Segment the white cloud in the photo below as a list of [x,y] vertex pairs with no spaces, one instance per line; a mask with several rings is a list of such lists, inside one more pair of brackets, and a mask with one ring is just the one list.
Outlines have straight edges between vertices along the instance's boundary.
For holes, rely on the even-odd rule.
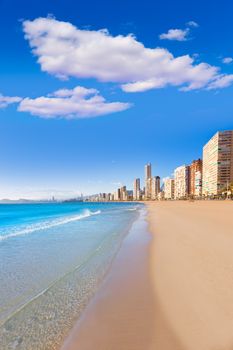
[[200,26],[199,25],[197,22],[193,21],[189,21],[188,23],[187,21],[187,26],[196,28]]
[[210,84],[209,85],[207,89],[209,90],[216,89],[220,89],[228,87],[233,84],[233,74],[229,74],[231,75],[222,75],[217,78],[219,79],[217,79]]
[[79,29],[70,23],[56,20],[52,18],[38,18],[32,21],[25,21],[23,25],[25,36],[28,39],[33,52],[37,57],[42,70],[63,79],[71,77],[82,78],[94,78],[102,82],[112,82],[121,84],[123,90],[129,92],[144,91],[157,88],[162,88],[169,85],[173,86],[177,86],[183,90],[189,90],[206,88],[211,84],[222,76],[219,72],[219,68],[203,63],[196,64],[195,59],[188,55],[175,57],[167,50],[163,48],[147,48],[132,35],[125,36],[121,35],[112,37],[106,29],[97,31],[93,30],[85,30]]
[[169,40],[182,41],[186,41],[189,33],[189,29],[183,29],[185,30],[179,29],[171,29],[166,33],[164,33],[159,36],[160,39],[163,40]]
[[229,64],[233,62],[233,58],[231,57],[225,57],[227,58],[223,58],[222,61],[224,64]]
[[18,107],[18,111],[23,112],[28,112],[33,115],[45,118],[55,118],[60,117],[68,119],[74,119],[95,117],[125,110],[131,107],[130,103],[112,102],[107,102],[99,93],[97,89],[89,89],[79,86],[73,89],[61,89],[54,92],[54,93],[47,96],[42,96],[34,99],[26,98],[21,101]]
[[4,108],[11,104],[20,102],[22,98],[15,96],[17,97],[2,96],[4,95],[0,94],[0,109]]

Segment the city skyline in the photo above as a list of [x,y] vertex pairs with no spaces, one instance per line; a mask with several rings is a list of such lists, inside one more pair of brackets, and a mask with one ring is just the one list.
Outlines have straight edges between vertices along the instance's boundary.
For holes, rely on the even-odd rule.
[[[0,35],[1,50],[0,113],[0,165],[0,198],[22,198],[41,199],[54,197],[62,199],[102,192],[111,192],[117,187],[125,185],[132,188],[132,173],[139,178],[144,178],[143,165],[150,161],[161,179],[172,175],[174,169],[181,164],[190,164],[193,159],[202,158],[202,147],[217,130],[232,130],[233,54],[231,44],[231,15],[233,4],[226,0],[221,3],[221,8],[214,3],[204,8],[200,0],[190,4],[183,0],[165,2],[146,0],[141,6],[132,1],[112,3],[102,0],[92,5],[61,0],[57,5],[44,0],[37,4],[24,0],[20,2],[2,0],[0,4],[0,16],[2,28]],[[216,26],[216,18],[221,22],[221,32]],[[68,51],[65,42],[75,49]]]
[[[135,178],[129,187],[124,182],[116,184],[121,187],[109,192],[103,192],[87,194],[77,193],[73,196],[68,196],[64,198],[55,197],[54,195],[45,197],[35,198],[28,198],[24,196],[17,198],[2,198],[1,200],[29,200],[49,201],[90,199],[96,201],[130,201],[172,199],[197,198],[221,194],[221,190],[233,184],[233,130],[216,131],[216,133],[202,146],[202,158],[195,159],[190,163],[177,166],[169,176],[162,178],[158,175],[154,175],[153,170],[153,166],[151,161],[144,165],[144,181],[139,177]],[[221,184],[219,188],[218,181]]]
[[202,147],[202,158],[194,159],[191,163],[180,165],[175,168],[171,177],[167,177],[161,180],[160,176],[154,175],[151,162],[144,165],[144,182],[139,178],[135,178],[133,184],[133,190],[129,190],[126,185],[119,188],[114,192],[110,193],[101,193],[90,196],[87,200],[94,201],[145,201],[164,200],[199,199],[213,198],[217,196],[219,198],[228,198],[232,196],[233,190],[233,130],[227,130],[223,131],[217,131],[206,144]]

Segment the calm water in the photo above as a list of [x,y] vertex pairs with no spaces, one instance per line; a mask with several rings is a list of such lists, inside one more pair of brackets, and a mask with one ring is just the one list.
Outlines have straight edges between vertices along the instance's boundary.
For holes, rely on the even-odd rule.
[[112,204],[68,203],[66,204],[37,204],[15,205],[0,205],[0,338],[1,350],[10,349],[30,350],[55,349],[67,333],[86,305],[106,273],[124,237],[137,217],[141,206],[134,204]]

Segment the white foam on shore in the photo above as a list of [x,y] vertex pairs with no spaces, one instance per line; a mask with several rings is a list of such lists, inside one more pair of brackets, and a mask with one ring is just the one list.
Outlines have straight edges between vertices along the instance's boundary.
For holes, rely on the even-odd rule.
[[89,209],[85,209],[81,214],[73,216],[68,216],[57,219],[49,220],[51,221],[43,221],[43,222],[30,225],[26,226],[24,229],[20,230],[16,230],[8,234],[4,234],[0,236],[0,241],[3,241],[17,236],[26,235],[34,232],[48,229],[54,227],[67,224],[71,222],[77,221],[91,216],[100,214],[101,212],[100,210],[93,212],[92,213]]

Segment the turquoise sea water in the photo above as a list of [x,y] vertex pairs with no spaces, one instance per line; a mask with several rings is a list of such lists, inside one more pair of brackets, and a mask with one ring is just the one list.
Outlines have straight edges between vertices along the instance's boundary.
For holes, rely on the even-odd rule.
[[0,338],[1,350],[16,349],[28,350],[35,349],[39,350],[56,349],[79,316],[108,270],[113,259],[123,239],[129,230],[133,222],[138,216],[141,206],[137,204],[117,203],[96,204],[88,203],[74,203],[54,204],[34,204],[0,205]]

